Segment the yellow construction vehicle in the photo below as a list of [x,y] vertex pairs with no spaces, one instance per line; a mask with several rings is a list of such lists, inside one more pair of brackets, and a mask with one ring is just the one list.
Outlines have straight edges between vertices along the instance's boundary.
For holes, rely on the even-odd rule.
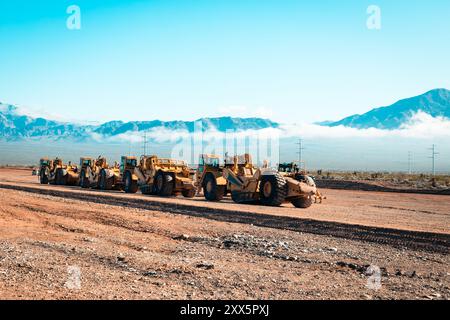
[[48,158],[41,158],[39,164],[39,182],[42,184],[46,184],[50,183],[52,184],[56,184],[56,169],[61,166],[62,166],[62,160],[61,160],[57,158],[55,160],[51,160]]
[[86,157],[80,158],[80,174],[79,183],[82,188],[99,188],[99,183],[100,173],[101,169],[108,167],[106,160],[106,158],[99,156],[97,159]]
[[314,186],[314,193],[312,196],[298,200],[294,200],[292,203],[297,207],[302,208],[306,208],[310,206],[314,202],[318,202],[322,203],[322,199],[326,199],[326,197],[323,197],[315,185],[313,178],[308,175],[306,169],[305,162],[294,161],[289,163],[280,163],[278,167],[279,173],[288,181],[292,181],[292,179],[299,182],[307,184],[309,186]]
[[99,188],[102,190],[113,190],[111,189],[121,190],[123,186],[123,184],[121,172],[119,164],[116,161],[114,165],[109,167],[105,167],[100,170],[99,183]]
[[61,185],[77,185],[79,177],[78,168],[69,162],[67,165],[63,164],[62,159],[58,158],[51,160],[47,158],[41,158],[40,161],[39,176],[39,180],[41,184],[48,184],[46,183]]
[[64,165],[56,171],[56,183],[60,185],[68,185],[75,186],[79,184],[79,171],[77,166],[72,164],[69,160],[69,163],[66,165]]
[[312,205],[312,199],[316,192],[316,187],[314,181],[309,177],[305,175],[303,178],[298,180],[290,176],[284,176],[276,170],[267,167],[259,168],[255,167],[252,163],[251,156],[248,154],[233,157],[233,166],[230,167],[226,166],[223,170],[223,176],[227,181],[233,201],[240,203],[259,203],[270,206],[279,206],[286,202],[290,202],[295,206],[301,208],[306,208]]
[[137,166],[137,158],[133,156],[122,156],[121,159],[120,170],[120,175],[122,178],[123,190],[127,193],[136,193],[138,190],[138,176],[134,173]]
[[227,180],[223,176],[223,168],[225,167],[220,165],[220,157],[216,155],[208,154],[201,154],[199,157],[199,162],[196,173],[195,185],[199,194],[203,189],[203,193],[206,200],[211,201],[220,201],[227,193]]
[[136,163],[136,159],[130,159],[126,165],[121,165],[121,170],[123,178],[124,188],[125,192],[131,193],[135,193],[139,187],[143,194],[150,194],[164,196],[169,196],[176,195],[181,193],[184,197],[194,197],[196,190],[193,181],[193,177],[195,172],[190,169],[184,161],[160,158],[154,155],[150,156],[141,156],[139,164]]

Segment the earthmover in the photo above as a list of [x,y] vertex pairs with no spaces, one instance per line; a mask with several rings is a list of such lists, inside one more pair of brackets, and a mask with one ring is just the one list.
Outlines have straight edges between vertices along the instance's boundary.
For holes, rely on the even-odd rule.
[[56,184],[56,170],[60,167],[62,167],[62,160],[57,158],[55,160],[51,160],[48,158],[41,158],[39,164],[39,180],[41,184],[46,184],[50,183],[52,184]]
[[223,176],[227,181],[233,201],[240,203],[259,203],[269,206],[279,206],[285,202],[291,202],[295,207],[302,208],[307,208],[312,205],[312,199],[316,192],[316,187],[314,181],[309,177],[305,175],[297,179],[292,176],[284,175],[276,170],[270,168],[266,166],[262,168],[255,167],[252,163],[251,157],[248,153],[241,156],[235,156],[233,160],[233,167],[226,166],[223,170]]
[[[305,162],[294,161],[289,163],[280,163],[278,167],[278,172],[285,177],[289,177],[302,182],[308,183],[312,185],[314,182],[312,178],[306,174]],[[322,203],[326,197],[322,195],[320,191],[316,187],[316,192],[312,197],[315,203]]]
[[62,159],[58,158],[51,160],[47,158],[41,158],[40,161],[39,178],[41,184],[45,184],[49,183],[51,184],[66,185],[77,185],[79,179],[78,168],[69,162],[67,165],[63,164]]
[[110,190],[112,189],[121,190],[123,186],[121,172],[119,164],[117,162],[112,166],[103,168],[100,170],[99,183],[99,188],[102,190]]
[[227,182],[223,175],[223,168],[225,167],[220,165],[220,157],[216,155],[210,154],[200,154],[199,158],[199,162],[196,173],[195,185],[197,188],[197,192],[200,193],[202,188],[205,199],[209,201],[220,201],[227,193]]
[[79,184],[79,171],[77,166],[72,164],[69,160],[69,163],[66,165],[63,164],[62,167],[57,169],[56,174],[56,184],[61,185],[68,185],[75,186]]
[[[278,171],[283,177],[292,179],[303,182],[309,185],[315,185],[313,178],[306,174],[306,167],[304,162],[296,161],[292,161],[294,162],[280,163],[278,166]],[[316,186],[316,190],[314,194],[307,202],[314,200],[315,203],[322,203],[322,200],[327,199],[320,192]]]
[[164,196],[176,195],[181,193],[183,196],[191,198],[195,196],[196,190],[193,180],[195,172],[190,169],[184,161],[160,158],[154,155],[150,156],[142,155],[138,165],[134,159],[127,162],[125,166],[121,166],[125,192],[132,193],[136,193],[139,187],[143,194],[150,194]]
[[84,157],[80,158],[80,186],[83,188],[88,188],[92,187],[97,189],[99,186],[100,171],[104,168],[108,168],[106,158],[100,156],[96,159],[88,157]]
[[119,171],[120,175],[122,181],[123,189],[126,193],[136,193],[138,190],[138,177],[134,172],[137,167],[137,158],[133,156],[121,156],[121,162]]

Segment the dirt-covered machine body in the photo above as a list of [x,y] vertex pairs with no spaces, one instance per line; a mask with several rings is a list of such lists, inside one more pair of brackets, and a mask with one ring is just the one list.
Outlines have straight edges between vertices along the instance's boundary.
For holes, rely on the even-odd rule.
[[57,184],[75,186],[79,184],[79,171],[77,166],[70,163],[68,164],[63,166],[63,168],[59,169],[56,174],[57,176]]
[[80,176],[79,180],[81,188],[99,188],[100,184],[101,170],[108,167],[108,165],[105,157],[100,156],[96,159],[88,157],[84,157],[80,158]]
[[121,167],[125,192],[132,193],[137,192],[138,187],[143,194],[150,194],[164,196],[170,196],[180,194],[186,197],[194,197],[196,190],[193,180],[195,172],[189,168],[187,164],[183,161],[171,159],[159,158],[154,155],[150,156],[141,156],[139,163],[135,160],[129,159],[128,164]]
[[316,192],[316,187],[313,179],[306,175],[300,175],[296,176],[286,175],[268,167],[261,168],[255,167],[252,163],[251,156],[248,154],[240,156],[235,156],[233,160],[233,166],[226,166],[223,170],[223,176],[227,181],[233,201],[240,203],[259,203],[270,206],[279,206],[286,202],[290,202],[295,206],[301,208],[308,208],[313,202],[313,197]]
[[56,184],[56,170],[60,167],[62,166],[62,160],[57,158],[54,160],[52,160],[48,158],[41,158],[39,164],[39,172],[38,176],[39,178],[39,182],[42,184]]
[[199,157],[199,161],[196,173],[195,185],[199,194],[203,189],[203,193],[206,200],[211,201],[219,201],[227,194],[228,190],[227,185],[228,185],[227,181],[223,176],[223,169],[225,165],[220,165],[220,157],[216,155],[208,154],[201,154]]
[[79,177],[78,168],[70,163],[66,165],[63,163],[62,159],[56,158],[52,160],[48,158],[40,158],[39,175],[39,180],[41,184],[45,184],[72,185],[77,185]]
[[279,172],[286,180],[290,182],[289,185],[293,187],[293,189],[289,188],[288,197],[294,195],[298,192],[297,188],[295,184],[296,181],[301,182],[298,187],[305,191],[313,192],[312,196],[307,200],[311,202],[314,198],[314,202],[317,202],[317,199],[320,198],[320,204],[322,200],[327,198],[323,197],[317,188],[313,179],[313,178],[306,174],[306,171],[304,163],[296,161],[288,163],[280,163],[278,169]]
[[122,176],[119,164],[117,163],[116,163],[112,166],[105,167],[100,170],[99,183],[99,188],[103,190],[110,190],[114,189],[116,190],[120,190],[124,187],[123,186]]

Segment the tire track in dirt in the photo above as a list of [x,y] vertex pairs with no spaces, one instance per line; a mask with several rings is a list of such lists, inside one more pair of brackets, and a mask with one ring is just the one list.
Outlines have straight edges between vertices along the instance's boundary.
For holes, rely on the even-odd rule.
[[118,195],[100,194],[91,194],[87,191],[83,192],[67,190],[60,190],[0,183],[0,188],[28,192],[97,203],[149,210],[154,210],[197,217],[226,222],[250,224],[261,227],[289,230],[293,231],[348,239],[417,250],[423,250],[448,254],[450,250],[450,235],[444,234],[393,229],[315,220],[309,219],[247,212],[243,211],[212,208],[203,206],[162,202],[150,197],[146,199],[125,197]]

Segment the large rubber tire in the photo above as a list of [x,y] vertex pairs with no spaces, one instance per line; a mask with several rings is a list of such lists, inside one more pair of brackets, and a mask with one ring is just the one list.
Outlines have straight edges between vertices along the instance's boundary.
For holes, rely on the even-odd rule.
[[100,173],[99,180],[99,188],[102,190],[111,190],[113,187],[114,177],[112,177],[108,179],[107,177],[106,170],[104,169],[102,169]]
[[45,170],[46,169],[41,169],[40,171],[39,180],[40,178],[40,183],[43,184],[48,184],[49,182],[48,176],[46,175]]
[[63,169],[59,168],[60,169],[57,169],[55,176],[55,180],[57,185],[67,185],[67,174],[65,177],[63,174]]
[[278,173],[271,175],[263,175],[260,182],[260,200],[263,205],[272,206],[280,206],[284,202],[287,195],[287,187],[286,180],[279,174]]
[[206,200],[211,201],[218,201],[222,200],[225,193],[225,186],[217,185],[217,183],[216,179],[214,175],[210,173],[209,173],[205,176],[202,187],[204,194]]
[[81,169],[80,178],[80,186],[83,188],[89,188],[90,186],[89,180],[90,179],[86,178],[86,174],[84,168],[82,171]]
[[162,196],[172,196],[173,194],[174,187],[175,181],[174,177],[169,173],[164,173],[164,183],[163,188],[159,195]]
[[195,196],[196,192],[196,190],[194,189],[186,189],[182,191],[182,195],[187,198],[193,198]]
[[310,196],[306,196],[308,197],[301,197],[293,199],[291,202],[295,207],[300,208],[308,208],[312,205],[313,201],[312,197]]
[[165,173],[161,171],[160,171],[156,174],[155,179],[155,191],[157,195],[162,196],[170,196],[173,194],[174,184],[174,180],[170,173]]
[[98,180],[98,186],[100,190],[107,190],[106,187],[106,172],[103,168],[100,172],[100,174]]
[[133,180],[132,177],[131,173],[128,171],[126,171],[124,179],[124,191],[127,193],[136,193],[138,190],[138,186],[137,181]]

